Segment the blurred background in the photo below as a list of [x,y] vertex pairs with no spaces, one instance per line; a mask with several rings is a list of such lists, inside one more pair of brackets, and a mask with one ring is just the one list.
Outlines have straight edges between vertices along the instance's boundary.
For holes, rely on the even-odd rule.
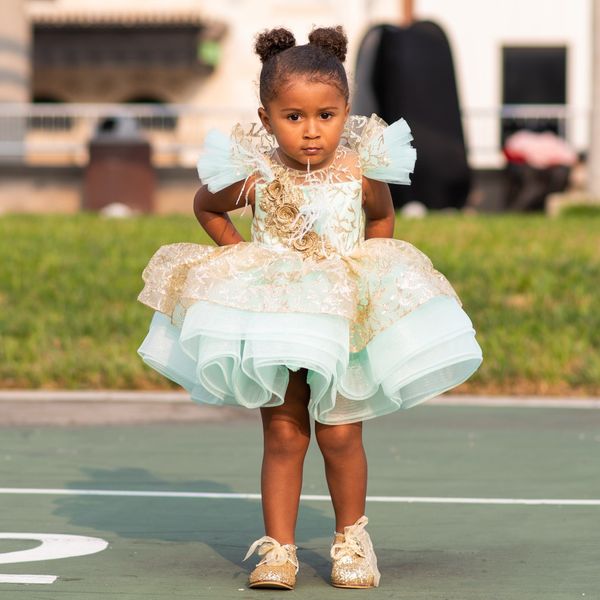
[[[591,141],[595,12],[593,0],[510,0],[492,4],[468,0],[347,0],[292,1],[286,0],[223,0],[218,3],[194,0],[3,0],[0,27],[0,164],[3,185],[0,191],[0,211],[36,211],[67,212],[121,201],[137,209],[162,213],[187,211],[196,182],[192,171],[206,130],[215,126],[227,131],[235,121],[255,120],[258,103],[257,80],[260,64],[252,49],[255,32],[282,24],[291,28],[302,44],[313,25],[343,24],[351,41],[347,67],[354,79],[354,113],[376,112],[388,120],[404,116],[414,128],[422,172],[454,170],[446,176],[447,192],[420,185],[411,197],[394,195],[398,207],[414,200],[432,208],[469,207],[481,211],[546,209],[548,193],[589,188],[587,165]],[[114,141],[137,138],[148,141],[152,173],[138,174],[144,190],[134,198],[131,188],[100,191],[83,185],[93,140]],[[506,144],[512,134],[525,130],[539,135],[519,137],[513,147]],[[139,147],[129,159],[143,162],[144,152]]]
[[[389,122],[404,116],[413,130],[419,159],[411,188],[393,187],[398,217],[396,235],[422,248],[455,286],[475,324],[486,357],[482,369],[463,390],[520,393],[600,393],[600,328],[598,284],[600,273],[600,120],[594,111],[600,104],[600,0],[505,0],[500,3],[475,0],[219,0],[1,0],[0,41],[0,387],[158,387],[170,385],[144,368],[134,353],[146,330],[148,313],[135,303],[142,268],[158,245],[174,241],[209,242],[192,217],[192,199],[199,182],[194,168],[205,133],[213,126],[227,132],[235,122],[256,120],[260,63],[252,48],[257,31],[286,25],[303,44],[313,26],[343,25],[351,42],[346,65],[353,81],[353,113],[378,114]],[[249,222],[240,216],[239,228],[247,234]]]

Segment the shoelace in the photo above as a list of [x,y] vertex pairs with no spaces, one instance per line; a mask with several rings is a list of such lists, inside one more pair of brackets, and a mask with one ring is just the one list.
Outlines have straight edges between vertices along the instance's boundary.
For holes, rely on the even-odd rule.
[[288,561],[294,566],[297,574],[299,567],[298,561],[292,558],[284,547],[276,540],[269,536],[263,536],[252,544],[243,560],[247,560],[258,548],[258,554],[263,557],[256,566],[264,564],[276,566],[284,565]]
[[366,559],[373,572],[374,578],[374,586],[379,586],[380,574],[377,564],[377,560],[370,537],[365,527],[368,523],[368,518],[363,515],[352,526],[344,527],[344,541],[334,543],[331,548],[331,556],[335,561],[345,556],[353,557],[357,555]]
[[357,555],[366,558],[365,550],[358,537],[364,537],[364,535],[368,535],[365,530],[365,526],[369,523],[367,517],[363,516],[352,526],[345,528],[344,542],[335,542],[331,548],[330,554],[333,559],[337,560],[345,556],[351,557],[356,554]]

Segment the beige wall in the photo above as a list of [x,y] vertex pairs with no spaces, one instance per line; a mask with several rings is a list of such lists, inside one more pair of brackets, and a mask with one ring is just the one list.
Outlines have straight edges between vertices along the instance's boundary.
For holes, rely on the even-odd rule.
[[25,102],[29,100],[29,75],[30,71],[29,50],[30,34],[25,9],[25,0],[2,0],[0,24],[0,102]]
[[[37,169],[24,167],[20,168],[12,168],[0,165],[0,215],[7,213],[74,213],[80,211],[83,189],[84,169],[77,167],[61,168],[63,167]],[[158,214],[180,213],[192,215],[192,204],[194,195],[198,187],[198,179],[191,169],[176,169],[174,170],[157,170],[157,185],[154,198],[154,212]]]

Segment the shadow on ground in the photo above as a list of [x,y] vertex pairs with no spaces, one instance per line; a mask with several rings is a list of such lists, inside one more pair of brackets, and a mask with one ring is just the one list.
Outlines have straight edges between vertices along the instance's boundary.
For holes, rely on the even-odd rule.
[[[264,535],[261,506],[258,500],[235,499],[92,496],[77,496],[64,496],[56,499],[54,513],[66,519],[74,526],[92,528],[101,534],[109,531],[122,538],[171,542],[202,542],[228,561],[246,572],[256,563],[257,554],[245,563],[242,559],[252,541]],[[82,469],[86,479],[67,483],[66,487],[72,489],[114,489],[230,493],[234,491],[228,485],[208,480],[182,481],[172,482],[158,478],[146,469],[136,468],[101,469]],[[296,542],[301,548],[302,560],[311,566],[320,577],[329,580],[328,544],[321,553],[302,546],[316,538],[328,538],[334,524],[331,516],[306,504],[301,504]]]

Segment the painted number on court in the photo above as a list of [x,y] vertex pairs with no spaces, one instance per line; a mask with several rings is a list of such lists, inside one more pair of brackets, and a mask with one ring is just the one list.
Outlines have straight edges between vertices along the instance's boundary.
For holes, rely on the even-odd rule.
[[[81,556],[92,554],[102,551],[108,546],[108,542],[100,538],[70,535],[43,533],[0,533],[0,540],[34,540],[42,543],[32,549],[0,553],[0,564],[10,564],[39,561]],[[51,575],[6,574],[0,573],[0,583],[47,584],[53,583],[59,576]]]

